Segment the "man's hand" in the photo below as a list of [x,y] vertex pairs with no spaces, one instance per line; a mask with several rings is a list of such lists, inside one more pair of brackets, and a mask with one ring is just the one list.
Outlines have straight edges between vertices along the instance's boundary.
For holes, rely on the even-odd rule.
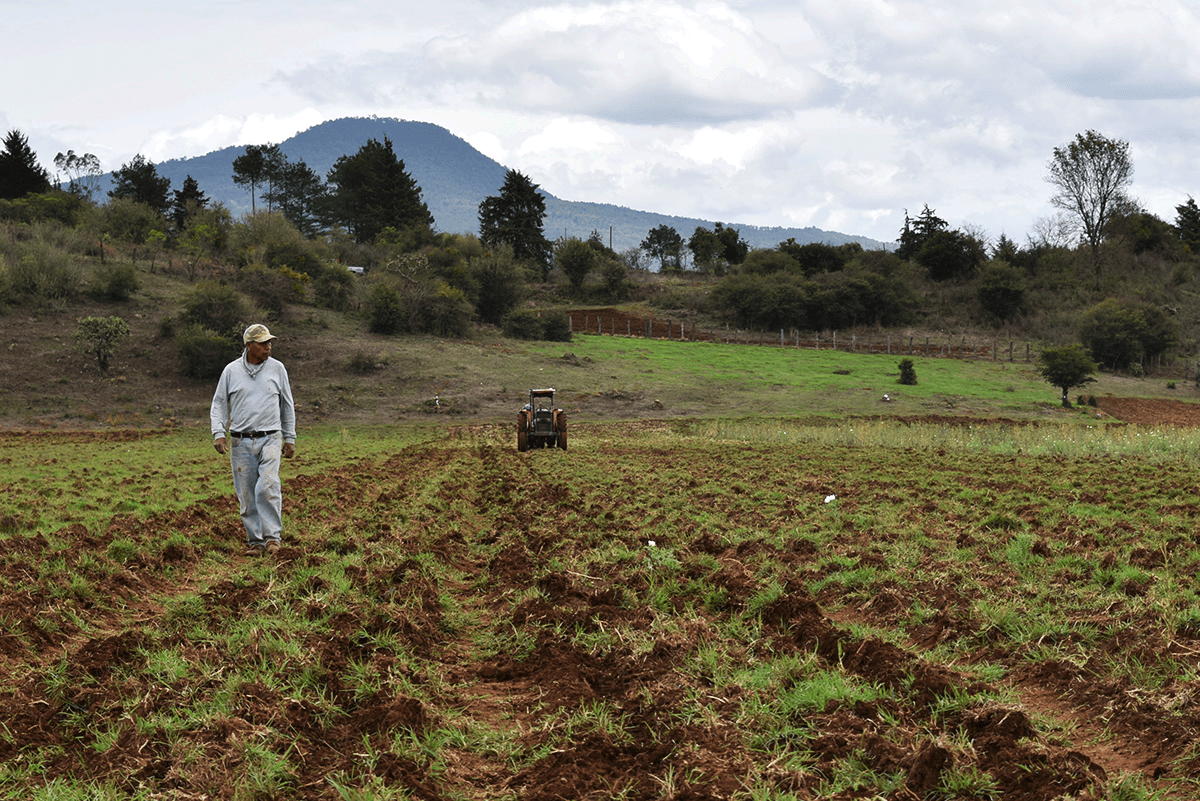
[[222,437],[214,440],[213,446],[218,453],[224,455],[227,450],[226,438]]
[[282,447],[282,454],[284,458],[291,459],[295,454],[295,448],[294,443],[284,443]]

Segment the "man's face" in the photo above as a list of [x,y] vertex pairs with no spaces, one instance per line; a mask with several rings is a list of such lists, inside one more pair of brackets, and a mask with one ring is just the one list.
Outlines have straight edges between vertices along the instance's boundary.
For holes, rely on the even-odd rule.
[[260,364],[266,360],[271,354],[273,340],[269,340],[265,342],[251,342],[246,344],[247,358],[250,363],[255,365]]

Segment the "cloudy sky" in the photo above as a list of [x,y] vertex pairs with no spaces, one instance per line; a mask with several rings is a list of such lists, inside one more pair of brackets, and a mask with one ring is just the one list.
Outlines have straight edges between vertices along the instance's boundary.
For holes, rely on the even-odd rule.
[[1089,129],[1131,143],[1135,195],[1146,209],[1169,221],[1189,194],[1200,196],[1200,17],[1196,0],[895,0],[632,0],[628,2],[515,2],[511,0],[208,0],[204,1],[0,0],[6,34],[1,56],[0,129],[22,131],[50,171],[57,152],[94,153],[108,171],[140,153],[155,161],[199,155],[233,144],[277,142],[326,119],[373,115],[437,123],[563,199],[611,203],[666,214],[767,226],[813,226],[893,242],[907,209],[915,216],[926,203],[952,224],[1022,241],[1053,213],[1044,176],[1053,149]]

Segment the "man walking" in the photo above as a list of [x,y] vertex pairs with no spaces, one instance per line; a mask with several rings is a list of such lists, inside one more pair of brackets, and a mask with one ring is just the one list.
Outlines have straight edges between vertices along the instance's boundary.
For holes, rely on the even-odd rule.
[[[247,555],[256,556],[277,551],[280,546],[282,527],[282,494],[280,476],[281,457],[292,459],[295,451],[295,409],[287,372],[283,364],[270,356],[275,338],[263,324],[253,324],[244,331],[244,354],[224,368],[213,397],[210,414],[215,450],[221,454],[230,453],[233,478],[247,539]],[[226,429],[230,443],[227,449]]]

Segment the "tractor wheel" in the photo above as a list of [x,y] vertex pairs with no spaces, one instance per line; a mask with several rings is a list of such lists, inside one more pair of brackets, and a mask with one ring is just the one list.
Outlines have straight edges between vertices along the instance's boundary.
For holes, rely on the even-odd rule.
[[565,430],[559,432],[558,439],[558,447],[565,451],[567,448],[567,434]]
[[517,446],[519,452],[524,452],[528,450],[528,412],[523,410],[518,413],[517,434]]
[[519,452],[526,452],[528,448],[527,432],[523,430],[519,430],[517,434],[517,447]]
[[556,429],[558,433],[557,440],[557,446],[563,450],[567,450],[567,426],[566,415],[560,412],[556,417]]

